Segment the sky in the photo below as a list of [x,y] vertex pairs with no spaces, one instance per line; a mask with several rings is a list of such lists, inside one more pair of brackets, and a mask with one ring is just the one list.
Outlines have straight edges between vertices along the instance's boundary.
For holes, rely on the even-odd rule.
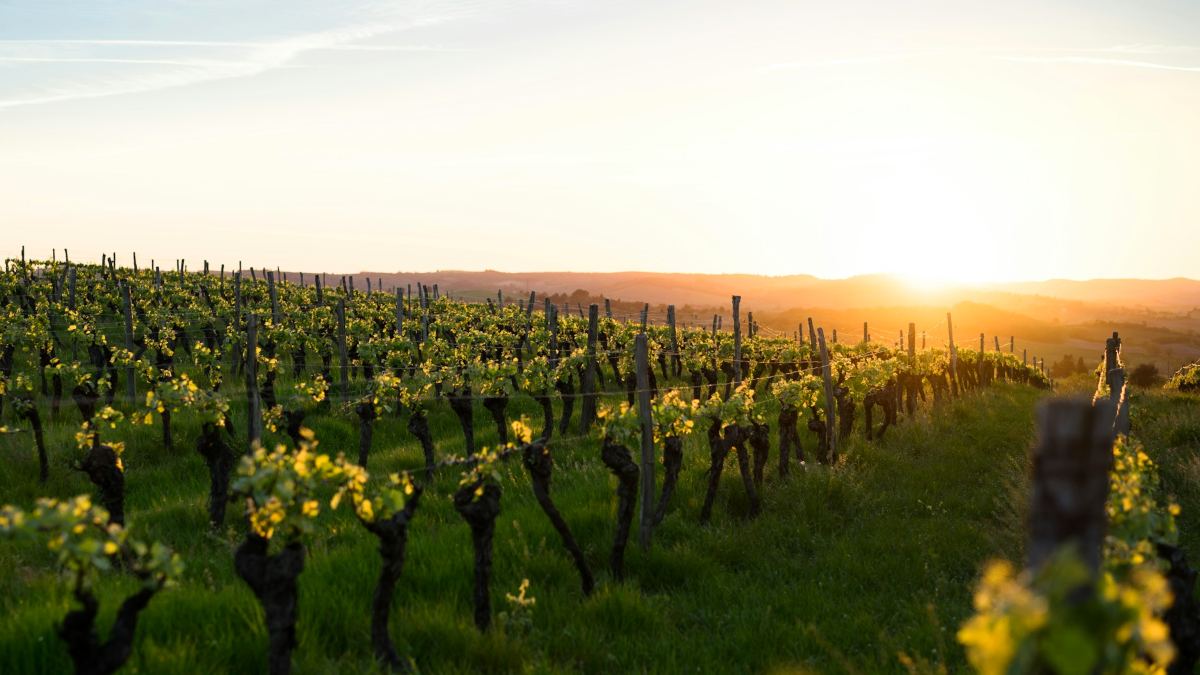
[[431,271],[441,269],[734,272],[840,277],[889,272],[936,282],[1115,277],[1200,277],[1200,191],[1200,1],[804,1],[447,0],[0,0],[0,253],[46,257],[65,246],[78,261],[116,250],[119,260],[202,261],[313,271]]

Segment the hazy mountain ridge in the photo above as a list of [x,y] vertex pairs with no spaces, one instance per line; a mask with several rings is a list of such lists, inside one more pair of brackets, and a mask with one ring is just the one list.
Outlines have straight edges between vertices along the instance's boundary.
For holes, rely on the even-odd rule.
[[1061,320],[1078,320],[1099,311],[1088,304],[1104,305],[1107,312],[1116,307],[1187,314],[1200,307],[1200,281],[1183,278],[1159,280],[1128,279],[1054,280],[973,285],[952,284],[937,288],[925,288],[890,275],[865,275],[839,279],[822,279],[809,275],[766,276],[749,274],[708,274],[637,272],[514,272],[445,270],[419,273],[391,273],[363,272],[353,275],[361,288],[367,278],[382,280],[384,288],[418,283],[439,284],[440,289],[468,297],[494,297],[498,289],[507,294],[568,294],[581,288],[592,295],[661,304],[725,307],[731,294],[741,294],[745,306],[770,311],[799,307],[836,309],[907,305],[949,306],[964,301],[986,302],[1015,312],[1036,306],[1039,317],[1050,311]]

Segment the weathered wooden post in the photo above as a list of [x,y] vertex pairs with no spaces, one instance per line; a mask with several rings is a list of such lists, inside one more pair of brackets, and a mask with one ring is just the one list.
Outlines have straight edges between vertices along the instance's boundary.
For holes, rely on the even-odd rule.
[[914,417],[916,412],[916,406],[917,388],[921,386],[915,374],[916,364],[916,338],[915,323],[911,322],[908,325],[908,342],[907,347],[910,372],[908,374],[908,380],[906,388],[907,405],[906,409],[908,417]]
[[588,321],[588,329],[586,351],[587,356],[582,377],[580,432],[586,434],[595,420],[596,412],[595,385],[597,369],[596,346],[598,331],[598,304],[589,304]]
[[246,319],[246,348],[245,367],[248,417],[247,424],[248,439],[247,454],[251,454],[255,446],[261,442],[262,434],[262,422],[259,393],[257,378],[257,341],[258,319],[256,314],[251,313]]
[[348,356],[346,340],[346,330],[345,299],[339,299],[336,311],[337,317],[337,334],[339,357],[339,390],[340,400],[348,400],[349,384],[348,380],[349,374]]
[[735,387],[741,383],[742,374],[741,371],[741,332],[740,309],[740,296],[733,295],[732,300],[733,336],[734,341],[733,366],[733,375]]
[[655,509],[654,498],[656,493],[655,480],[655,451],[653,441],[653,424],[651,412],[647,338],[644,332],[637,335],[635,339],[635,363],[638,411],[641,430],[640,481],[640,498],[639,543],[644,551],[650,549]]
[[954,339],[951,313],[948,311],[946,316],[947,320],[948,336],[950,356],[950,373],[952,381],[951,392],[953,394],[959,393],[958,389],[957,366],[957,354],[956,345]]
[[817,334],[817,342],[819,346],[821,361],[821,370],[826,400],[826,427],[825,431],[830,455],[830,465],[836,465],[838,459],[837,446],[836,401],[833,382],[831,365],[828,351],[826,346],[823,328],[819,328]]
[[267,269],[266,273],[268,285],[268,291],[271,304],[272,317],[272,325],[277,329],[280,325],[280,320],[278,298],[275,280],[275,274],[271,271]]
[[395,311],[396,333],[399,336],[403,336],[404,306],[403,299],[403,290],[399,288],[395,288]]
[[677,377],[682,372],[682,365],[678,341],[675,306],[672,304],[667,307],[668,314],[667,318],[669,327],[670,347],[672,354],[672,370]]
[[[125,369],[126,387],[126,396],[130,405],[136,401],[136,391],[135,372],[132,360],[134,348],[132,325],[132,318],[133,314],[129,282],[121,282],[122,299],[124,318],[124,335],[125,349],[129,352],[128,356],[131,360]],[[72,283],[72,297],[74,294],[74,283]],[[72,274],[72,282],[74,282],[74,274]]]
[[1028,526],[1028,566],[1036,570],[1064,545],[1071,545],[1094,575],[1099,569],[1106,530],[1106,504],[1109,493],[1109,475],[1113,461],[1113,408],[1107,400],[1099,400],[1094,406],[1084,399],[1053,399],[1038,407],[1040,437],[1033,454],[1033,476]]
[[863,321],[863,343],[866,344],[870,342],[869,333],[868,322]]

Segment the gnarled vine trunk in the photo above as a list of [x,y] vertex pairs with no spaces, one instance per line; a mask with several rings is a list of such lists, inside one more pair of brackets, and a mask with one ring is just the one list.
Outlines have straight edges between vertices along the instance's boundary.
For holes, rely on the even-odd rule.
[[618,479],[617,494],[618,499],[617,524],[610,559],[610,567],[614,578],[621,581],[624,577],[624,555],[634,514],[639,472],[638,466],[633,462],[630,450],[623,445],[617,444],[606,437],[603,442],[601,456],[604,463]]
[[534,493],[536,499],[558,533],[564,546],[569,552],[580,575],[583,595],[590,595],[594,587],[593,576],[582,550],[574,538],[565,520],[554,504],[550,496],[551,478],[554,462],[544,439],[524,446],[522,453],[523,462],[530,475]]
[[202,425],[201,434],[197,443],[197,449],[207,465],[210,475],[210,492],[208,506],[210,522],[214,528],[219,528],[223,524],[229,497],[229,483],[236,459],[235,453],[224,440],[219,429],[215,424],[207,422]]
[[268,668],[269,675],[287,675],[291,669],[291,653],[295,646],[295,625],[298,613],[297,579],[304,566],[305,552],[301,542],[290,542],[277,554],[268,554],[269,539],[250,533],[236,551],[234,560],[236,573],[245,581],[259,601],[264,611],[269,639]]
[[474,574],[474,618],[477,628],[483,632],[489,628],[491,620],[490,585],[495,520],[500,511],[501,488],[493,483],[476,481],[458,488],[453,497],[455,508],[460,515],[470,526],[475,555]]
[[375,658],[381,663],[393,670],[408,670],[406,662],[399,657],[390,636],[389,629],[391,602],[394,591],[403,569],[407,543],[407,529],[417,507],[422,490],[418,485],[406,500],[404,508],[387,519],[379,519],[365,524],[366,529],[377,537],[382,561],[380,575],[373,595],[371,615],[371,637]]
[[77,588],[73,594],[82,606],[69,612],[57,629],[59,637],[66,643],[77,675],[107,675],[116,671],[127,661],[132,652],[134,635],[140,612],[147,606],[157,589],[144,587],[124,600],[110,629],[108,640],[101,642],[96,632],[95,621],[98,611],[98,600],[88,591]]

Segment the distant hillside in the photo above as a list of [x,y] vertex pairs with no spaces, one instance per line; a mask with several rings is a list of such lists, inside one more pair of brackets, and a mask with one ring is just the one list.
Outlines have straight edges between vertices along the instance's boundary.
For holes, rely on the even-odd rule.
[[[507,302],[527,298],[530,291],[537,293],[539,307],[546,297],[573,312],[584,311],[589,303],[610,299],[615,317],[635,319],[644,303],[650,304],[650,322],[664,322],[667,304],[676,304],[678,321],[684,325],[711,325],[713,314],[721,315],[724,328],[729,328],[730,295],[742,295],[742,306],[768,332],[792,335],[810,316],[831,335],[836,330],[841,341],[861,341],[865,321],[873,341],[893,344],[911,321],[930,347],[947,343],[946,312],[952,311],[956,343],[977,346],[982,332],[988,349],[994,348],[997,336],[1005,349],[1012,335],[1018,350],[1053,361],[1067,354],[1092,359],[1103,349],[1103,339],[1114,329],[1126,337],[1126,358],[1133,363],[1152,362],[1169,371],[1200,356],[1200,281],[1185,279],[1156,280],[1108,279],[1085,281],[1056,280],[982,285],[952,285],[930,290],[887,275],[870,275],[831,280],[805,275],[778,276],[628,272],[596,273],[552,272],[511,273],[488,270],[417,273],[387,273],[365,272],[352,275],[356,288],[365,289],[367,280],[386,290],[418,284],[438,284],[441,293],[478,302],[502,292]],[[339,277],[327,276],[327,282],[336,283]]]
[[1200,307],[1200,281],[1185,279],[1156,280],[1108,279],[1085,281],[1058,280],[980,285],[951,285],[931,291],[887,275],[869,275],[838,279],[822,279],[808,275],[766,276],[739,274],[698,274],[630,272],[593,273],[557,272],[510,273],[490,271],[441,271],[429,273],[390,273],[364,272],[353,275],[358,286],[363,287],[367,278],[382,280],[384,288],[418,283],[435,284],[459,297],[494,297],[497,290],[513,295],[535,291],[541,294],[568,294],[581,289],[593,296],[644,302],[717,307],[728,305],[730,294],[741,294],[745,306],[768,312],[797,307],[837,309],[921,305],[946,307],[964,301],[982,302],[1013,311],[1035,310],[1039,317],[1071,321],[1104,314],[1118,307],[1141,311],[1187,312]]

